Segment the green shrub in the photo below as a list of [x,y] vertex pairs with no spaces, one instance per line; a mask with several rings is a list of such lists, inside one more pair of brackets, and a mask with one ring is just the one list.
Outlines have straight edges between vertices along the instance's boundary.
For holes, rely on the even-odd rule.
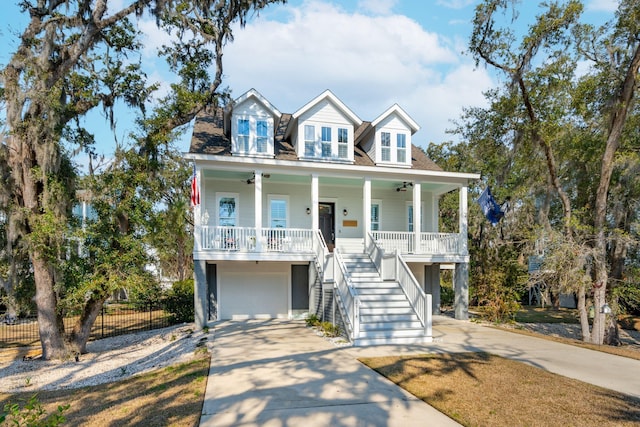
[[172,289],[167,292],[165,298],[165,310],[170,313],[169,318],[170,323],[174,324],[194,321],[194,283],[193,279],[186,279],[188,280],[178,281],[172,285]]
[[441,306],[452,306],[454,305],[455,297],[455,292],[452,286],[450,285],[441,285],[440,290],[440,296]]
[[319,326],[326,336],[331,337],[336,337],[340,335],[340,330],[338,326],[333,324],[330,322],[325,321],[320,323]]
[[70,405],[59,405],[56,412],[48,415],[35,394],[26,402],[22,408],[16,403],[11,403],[5,404],[3,411],[0,415],[0,425],[12,425],[18,427],[55,427],[62,424],[66,421],[63,412],[69,409]]
[[306,324],[308,327],[312,327],[317,326],[320,322],[320,320],[317,315],[313,314],[310,314],[305,320]]

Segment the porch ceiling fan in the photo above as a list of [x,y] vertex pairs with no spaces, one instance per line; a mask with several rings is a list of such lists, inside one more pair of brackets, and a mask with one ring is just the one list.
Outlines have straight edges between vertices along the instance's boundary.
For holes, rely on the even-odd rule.
[[[245,180],[242,181],[247,183],[245,184],[254,184],[255,182],[255,173],[253,173],[252,176],[245,181]],[[272,176],[268,173],[261,173],[262,177],[266,179],[270,178]]]
[[413,183],[411,182],[403,182],[402,186],[397,187],[396,190],[398,192],[406,192],[408,187],[413,187]]

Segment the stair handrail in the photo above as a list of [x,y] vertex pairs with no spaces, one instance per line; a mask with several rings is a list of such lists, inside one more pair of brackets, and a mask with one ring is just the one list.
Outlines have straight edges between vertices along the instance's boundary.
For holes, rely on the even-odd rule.
[[431,300],[431,295],[425,293],[406,263],[400,254],[396,252],[396,276],[397,280],[404,292],[423,327],[425,336],[431,336],[432,331]]
[[367,253],[374,264],[379,274],[382,275],[382,261],[384,254],[384,250],[374,238],[371,232],[368,232],[368,245],[365,249]]
[[319,268],[322,279],[324,280],[324,272],[326,268],[326,262],[329,251],[323,236],[320,230],[316,230],[313,248],[315,253],[316,260],[316,264]]
[[358,338],[360,326],[359,325],[360,299],[348,273],[340,252],[338,248],[334,248],[333,254],[334,258],[334,286],[336,299],[338,307],[342,314],[346,324],[348,337],[353,342]]

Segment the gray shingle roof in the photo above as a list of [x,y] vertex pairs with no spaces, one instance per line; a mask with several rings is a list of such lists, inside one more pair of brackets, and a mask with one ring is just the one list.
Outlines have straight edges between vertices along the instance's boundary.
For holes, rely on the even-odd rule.
[[[195,154],[231,156],[231,142],[228,136],[224,134],[224,114],[222,108],[217,108],[202,111],[196,118],[189,152]],[[285,139],[285,134],[291,120],[292,114],[282,114],[279,121],[276,125],[275,136],[274,140],[275,144],[274,150],[276,159],[289,160],[298,160],[295,149],[290,140]],[[412,168],[416,169],[438,171],[443,171],[437,164],[427,157],[423,150],[412,144]],[[354,164],[362,166],[375,166],[374,162],[360,146],[356,145],[354,149]],[[354,139],[357,140],[362,135],[371,129],[371,122],[364,122],[354,131]]]

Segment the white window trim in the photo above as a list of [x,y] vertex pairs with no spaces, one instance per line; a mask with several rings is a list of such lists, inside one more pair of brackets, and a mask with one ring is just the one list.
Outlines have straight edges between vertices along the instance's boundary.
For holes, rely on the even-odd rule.
[[284,200],[286,203],[286,218],[285,216],[286,225],[285,229],[290,228],[290,204],[289,195],[269,194],[267,197],[268,222],[268,228],[272,228],[272,223],[271,200]]
[[[409,132],[397,129],[381,128],[376,131],[375,139],[376,147],[377,164],[380,164],[392,166],[398,166],[411,167],[411,136]],[[383,149],[382,142],[382,133],[388,133],[390,136],[390,143],[389,147],[390,155],[390,160],[382,160],[382,153]],[[405,135],[405,162],[399,162],[397,157],[398,149],[397,139],[400,134]]]
[[[303,160],[326,161],[330,162],[353,163],[354,159],[354,130],[352,125],[341,123],[331,123],[310,121],[306,121],[299,124],[298,130],[300,137],[299,136],[300,152],[299,157]],[[339,157],[338,128],[347,129],[347,157]],[[331,142],[331,152],[330,156],[322,156],[322,149],[323,141],[322,136],[322,128],[330,128]],[[306,126],[313,126],[315,138],[314,141],[314,155],[310,156],[306,154]]]
[[[232,118],[232,154],[240,156],[265,157],[274,157],[274,122],[273,118],[247,114],[234,114]],[[249,120],[249,151],[239,150],[244,147],[240,147],[238,135],[238,120]],[[263,152],[258,152],[257,139],[257,121],[265,121],[267,124],[267,149]]]
[[216,226],[220,226],[220,200],[223,198],[234,198],[236,206],[235,210],[236,216],[235,215],[236,222],[235,227],[239,227],[240,217],[240,208],[239,206],[240,202],[239,197],[239,193],[217,192],[216,194],[215,217],[215,222]]

